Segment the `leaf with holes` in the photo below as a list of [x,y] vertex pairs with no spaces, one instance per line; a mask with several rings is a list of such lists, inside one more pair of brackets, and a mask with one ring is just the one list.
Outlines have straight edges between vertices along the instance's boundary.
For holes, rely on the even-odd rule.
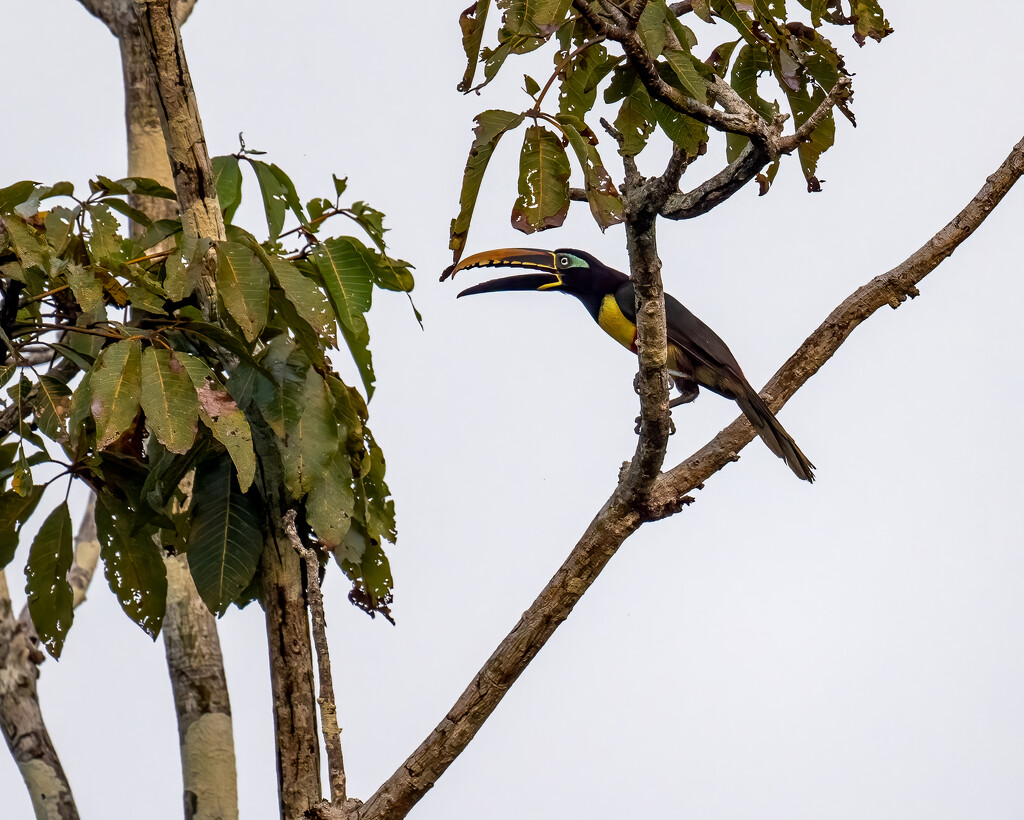
[[182,454],[188,451],[194,442],[197,429],[198,399],[191,379],[178,359],[169,350],[147,347],[142,356],[141,405],[146,415],[147,426],[158,441],[173,453]]
[[199,416],[215,437],[225,448],[235,467],[240,488],[243,493],[251,486],[255,473],[255,456],[253,448],[251,429],[245,415],[205,362],[181,351],[174,351],[174,358],[187,373],[197,396]]
[[624,220],[624,212],[622,202],[613,180],[603,164],[596,146],[596,138],[593,133],[581,120],[569,115],[560,115],[557,119],[584,172],[585,190],[593,217],[602,230]]
[[511,221],[513,227],[525,233],[531,233],[562,225],[568,212],[569,204],[569,179],[571,170],[567,156],[559,138],[549,130],[539,125],[531,125],[526,131],[520,157],[518,190],[519,195],[513,206]]
[[302,400],[289,403],[295,406],[301,406],[301,412],[290,418],[286,418],[286,436],[282,454],[285,481],[289,491],[294,498],[301,498],[310,492],[316,482],[322,481],[329,462],[338,449],[338,430],[329,393],[323,379],[315,369],[309,368],[303,384],[291,383],[286,390],[302,390]]
[[65,500],[50,513],[40,528],[31,546],[25,570],[27,581],[28,609],[37,633],[53,657],[59,658],[65,638],[73,620],[73,591],[66,578],[73,561],[71,521],[68,505]]
[[220,616],[249,584],[255,572],[262,545],[262,523],[257,506],[241,492],[233,472],[230,459],[223,457],[214,462],[205,464],[197,470],[194,491],[195,505],[188,542],[188,563],[197,590],[211,612]]
[[125,614],[154,640],[159,633],[166,607],[167,587],[166,569],[159,548],[152,538],[148,528],[133,532],[133,522],[136,517],[131,510],[110,497],[98,496],[95,513],[97,532],[107,582]]
[[130,426],[140,407],[141,379],[141,340],[129,339],[110,345],[101,352],[89,376],[88,385],[83,381],[76,389],[76,397],[79,391],[89,390],[89,409],[96,423],[96,448],[101,449],[116,441]]
[[495,148],[503,134],[518,127],[523,121],[523,115],[500,110],[487,110],[475,117],[474,139],[464,171],[460,199],[460,212],[451,222],[449,247],[453,250],[453,264],[457,264],[464,250],[472,217],[486,169]]
[[219,295],[231,317],[237,322],[247,341],[255,341],[267,322],[269,294],[269,277],[265,268],[250,249],[239,243],[226,241],[217,244],[217,283]]

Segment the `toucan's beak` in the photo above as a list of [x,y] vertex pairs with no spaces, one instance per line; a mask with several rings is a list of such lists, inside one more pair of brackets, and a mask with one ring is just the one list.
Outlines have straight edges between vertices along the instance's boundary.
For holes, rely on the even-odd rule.
[[445,278],[468,268],[483,267],[517,267],[543,271],[544,273],[529,274],[505,277],[485,282],[468,288],[457,295],[461,296],[500,291],[535,290],[545,290],[559,287],[563,283],[557,271],[555,254],[551,251],[533,249],[511,248],[493,250],[473,255],[463,260],[446,274]]

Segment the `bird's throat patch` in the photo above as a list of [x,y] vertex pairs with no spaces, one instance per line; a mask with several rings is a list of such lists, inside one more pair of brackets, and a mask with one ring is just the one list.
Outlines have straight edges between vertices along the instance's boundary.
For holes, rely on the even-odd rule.
[[601,301],[597,319],[599,326],[613,338],[628,349],[635,352],[636,330],[636,325],[623,314],[616,301],[614,295],[608,294]]

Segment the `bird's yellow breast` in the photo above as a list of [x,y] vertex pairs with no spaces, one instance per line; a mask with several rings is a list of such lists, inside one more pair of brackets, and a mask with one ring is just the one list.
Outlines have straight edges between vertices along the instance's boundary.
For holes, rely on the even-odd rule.
[[613,294],[608,294],[601,301],[597,319],[599,326],[614,339],[630,350],[635,351],[636,327],[621,311]]

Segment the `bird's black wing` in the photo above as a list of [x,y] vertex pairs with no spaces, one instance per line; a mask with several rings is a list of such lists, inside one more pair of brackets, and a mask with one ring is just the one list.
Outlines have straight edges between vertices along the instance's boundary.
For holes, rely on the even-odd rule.
[[[709,327],[672,296],[666,293],[665,302],[667,333],[668,341],[681,349],[696,360],[714,368],[726,368],[734,371],[736,375],[742,376],[742,371],[737,361],[724,341]],[[624,315],[635,324],[636,316],[634,288],[631,282],[626,282],[615,294],[616,302]]]

